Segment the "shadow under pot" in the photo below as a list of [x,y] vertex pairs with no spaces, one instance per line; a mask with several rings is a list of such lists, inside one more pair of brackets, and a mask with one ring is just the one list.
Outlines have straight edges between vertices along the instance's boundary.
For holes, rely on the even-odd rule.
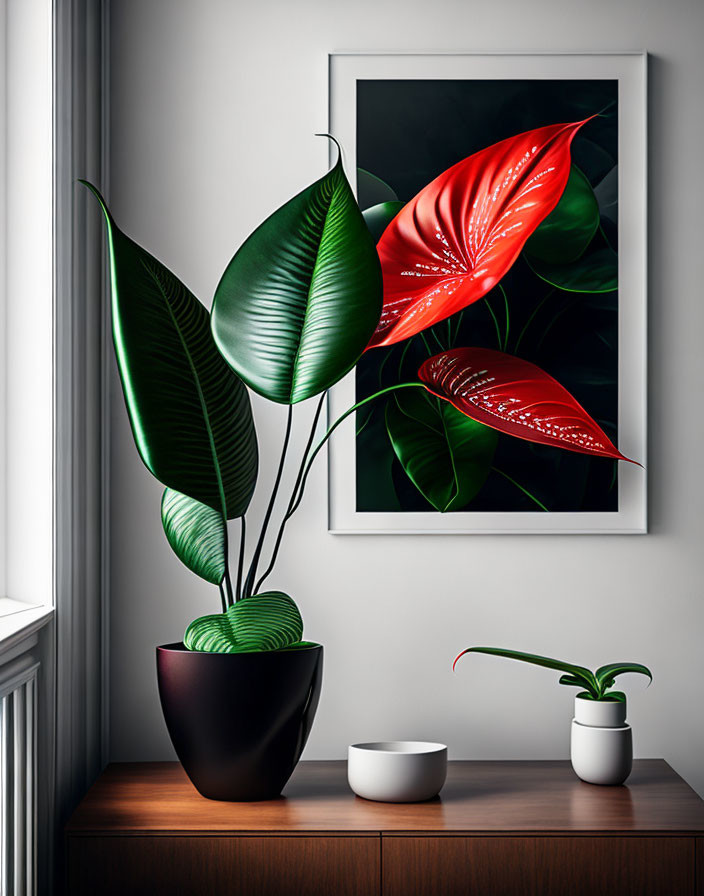
[[160,699],[168,731],[179,759],[194,786],[206,798],[225,801],[248,801],[272,799],[279,796],[299,760],[312,726],[321,690],[324,649],[319,645],[299,649],[233,654],[190,651],[181,642],[157,647],[157,673]]

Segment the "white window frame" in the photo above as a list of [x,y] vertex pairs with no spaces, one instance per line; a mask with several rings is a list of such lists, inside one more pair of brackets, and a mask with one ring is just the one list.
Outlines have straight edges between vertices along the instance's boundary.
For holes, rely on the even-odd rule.
[[53,127],[52,0],[0,0],[0,17],[2,21],[2,122],[0,168],[0,258],[3,264],[0,285],[0,334],[2,354],[0,417],[0,661],[22,632],[47,622],[53,613],[53,359]]

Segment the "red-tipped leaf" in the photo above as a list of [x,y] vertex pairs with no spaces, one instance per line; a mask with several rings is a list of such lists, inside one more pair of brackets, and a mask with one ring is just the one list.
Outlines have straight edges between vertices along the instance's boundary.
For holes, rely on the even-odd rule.
[[624,460],[631,460],[621,454],[598,425],[567,390],[552,377],[534,364],[498,351],[482,348],[459,348],[443,352],[427,360],[419,370],[419,378],[431,393],[445,400],[474,420],[504,433],[533,442],[554,446],[588,455]]
[[511,137],[469,156],[437,177],[400,211],[386,229],[377,246],[383,272],[384,300],[380,322],[367,348],[389,345],[404,340],[482,298],[499,282],[518,257],[527,239],[556,206],[568,181],[570,170],[570,147],[573,137],[585,121],[547,126]]

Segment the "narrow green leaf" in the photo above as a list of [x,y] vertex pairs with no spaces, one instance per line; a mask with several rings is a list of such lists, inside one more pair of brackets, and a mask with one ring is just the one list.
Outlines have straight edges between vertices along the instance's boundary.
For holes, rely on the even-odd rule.
[[477,495],[489,474],[498,438],[496,431],[473,420],[460,412],[447,402],[441,402],[433,397],[414,390],[407,390],[389,400],[386,409],[386,427],[395,453],[408,477],[418,490],[437,511],[444,512],[462,509]]
[[600,699],[605,701],[612,700],[618,702],[626,702],[626,696],[624,692],[616,691],[610,691],[601,697]]
[[226,573],[226,538],[225,523],[221,513],[208,506],[168,487],[163,494],[161,509],[162,523],[168,542],[181,561],[194,573],[212,584],[220,585]]
[[165,485],[221,512],[228,519],[243,515],[248,505],[256,482],[258,459],[256,438],[248,393],[243,383],[219,355],[211,335],[208,311],[176,276],[117,227],[100,193],[93,186],[82,180],[98,199],[106,220],[110,254],[113,340],[127,409],[138,453],[151,473]]
[[585,667],[559,660],[539,655],[528,654],[528,653],[500,648],[484,647],[471,647],[461,652],[454,661],[453,667],[462,656],[470,652],[492,655],[517,660],[563,672],[573,676],[582,678],[588,683],[588,687],[595,695],[599,692],[595,674]]
[[560,677],[559,684],[574,686],[586,689],[590,688],[590,683],[584,676],[567,674]]
[[525,243],[524,252],[530,259],[560,265],[576,261],[583,254],[593,237],[599,224],[599,206],[593,190],[587,178],[576,166],[572,164],[567,185],[556,207],[538,227]]
[[272,591],[242,599],[229,607],[225,613],[203,616],[190,623],[183,638],[186,649],[220,653],[254,652],[302,646],[301,641],[303,625],[300,613],[294,601],[285,593]]
[[240,377],[258,393],[278,403],[294,404],[322,392],[342,378],[354,365],[366,347],[380,317],[382,302],[382,269],[373,242],[339,160],[330,172],[273,213],[244,243],[229,264],[217,288],[212,313],[212,330],[221,353]]
[[636,673],[646,675],[649,679],[649,683],[652,682],[652,672],[645,666],[638,663],[613,663],[602,666],[596,670],[595,675],[601,694],[609,687],[613,685],[617,676],[628,673]]

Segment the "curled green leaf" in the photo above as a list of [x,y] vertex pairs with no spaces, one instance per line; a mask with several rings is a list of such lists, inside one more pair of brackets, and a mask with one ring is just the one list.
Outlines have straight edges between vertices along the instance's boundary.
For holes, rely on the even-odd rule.
[[219,653],[239,653],[281,649],[301,646],[303,623],[298,607],[290,597],[282,592],[272,591],[242,599],[228,608],[226,612],[200,617],[189,624],[184,637],[186,649]]
[[221,513],[208,506],[172,489],[166,489],[163,495],[161,509],[162,522],[165,534],[170,545],[181,561],[194,573],[212,584],[218,585],[222,583],[226,570],[226,534],[225,523]]

